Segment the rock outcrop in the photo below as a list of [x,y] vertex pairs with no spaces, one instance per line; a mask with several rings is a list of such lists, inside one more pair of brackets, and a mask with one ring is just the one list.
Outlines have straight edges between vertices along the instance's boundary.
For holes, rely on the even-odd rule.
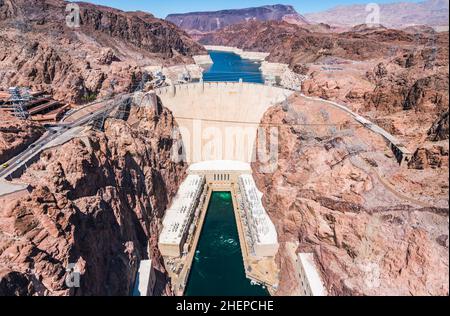
[[43,127],[36,123],[29,121],[22,121],[15,117],[4,112],[0,111],[0,164],[4,163],[12,158],[21,152],[38,139],[44,134],[45,130]]
[[428,139],[432,141],[436,141],[447,140],[449,139],[449,111],[445,112],[437,119],[428,132]]
[[145,66],[158,65],[168,65],[193,63],[192,55],[206,54],[206,51],[185,33],[172,24],[141,12],[125,12],[106,7],[79,2],[80,27],[72,27],[66,23],[66,2],[61,0],[44,1],[4,0],[0,4],[0,87],[7,88],[14,85],[30,87],[34,90],[44,90],[53,94],[56,98],[81,103],[109,93],[133,90],[142,77]]
[[422,170],[430,168],[436,169],[440,169],[446,167],[448,168],[449,162],[449,150],[448,141],[444,144],[438,145],[435,144],[426,146],[422,146],[417,149],[408,165],[409,168]]
[[[106,122],[105,133],[89,131],[59,147],[43,152],[40,160],[29,168],[20,180],[31,185],[32,191],[29,195],[7,198],[0,203],[0,295],[130,295],[140,260],[151,258],[159,271],[156,295],[170,294],[157,247],[157,238],[164,212],[185,176],[185,164],[172,162],[172,134],[175,124],[172,114],[164,108],[153,109],[133,107],[128,122],[111,119]],[[80,288],[69,288],[65,281],[71,271],[70,267],[80,275]]]
[[[354,125],[341,111],[323,104],[315,104],[300,97],[293,97],[288,107],[274,106],[265,115],[262,126],[278,126],[279,138],[278,157],[274,173],[264,173],[266,165],[258,162],[252,165],[258,187],[264,194],[263,202],[277,228],[281,245],[278,260],[282,276],[296,275],[295,265],[285,247],[288,243],[298,245],[297,252],[313,252],[329,295],[449,295],[448,274],[448,164],[439,170],[418,171],[400,167],[385,155],[389,150],[383,140],[361,126]],[[293,277],[282,277],[277,295],[295,295],[299,285]]]

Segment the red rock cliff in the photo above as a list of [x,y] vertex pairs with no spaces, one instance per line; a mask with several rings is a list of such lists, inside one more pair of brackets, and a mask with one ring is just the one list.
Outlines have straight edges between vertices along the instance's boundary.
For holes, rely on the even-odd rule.
[[[165,109],[159,109],[159,115],[153,109],[133,108],[128,123],[118,120],[107,120],[105,133],[90,132],[59,147],[43,153],[39,162],[35,163],[20,180],[31,184],[32,192],[28,195],[3,199],[0,208],[0,295],[129,295],[139,261],[151,257],[159,271],[157,294],[170,294],[166,289],[167,282],[156,246],[160,222],[166,208],[184,177],[185,166],[171,161],[172,130],[175,124],[171,113]],[[68,289],[65,283],[66,269],[72,262],[81,273],[81,288]]]
[[252,165],[259,189],[264,193],[264,204],[276,226],[281,244],[278,261],[281,271],[281,281],[277,295],[289,295],[298,294],[298,273],[288,251],[288,245],[297,245],[297,252],[313,252],[329,295],[449,295],[448,272],[448,162],[439,169],[417,170],[399,167],[392,157],[383,139],[362,127],[340,111],[327,105],[294,96],[289,107],[275,106],[268,111],[263,119],[264,126],[279,126],[279,155],[274,173],[263,173],[259,162]]
[[80,28],[70,28],[66,23],[66,2],[61,0],[35,0],[31,1],[15,0],[2,0],[0,6],[0,87],[6,88],[15,85],[30,87],[34,90],[45,90],[54,94],[55,98],[69,100],[79,103],[110,92],[131,91],[142,76],[143,67],[150,65],[167,65],[193,63],[192,56],[207,53],[204,49],[190,38],[186,33],[170,23],[156,18],[149,14],[141,12],[125,12],[111,8],[84,3],[80,3]]

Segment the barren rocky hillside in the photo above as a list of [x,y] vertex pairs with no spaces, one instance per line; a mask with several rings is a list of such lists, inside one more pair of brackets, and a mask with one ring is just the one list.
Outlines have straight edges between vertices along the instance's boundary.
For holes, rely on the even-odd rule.
[[1,120],[0,118],[0,164],[7,161],[25,149],[31,144],[40,138],[46,130],[43,127],[36,123],[30,121],[24,122],[13,116],[0,111]]
[[261,173],[261,164],[255,163],[253,167],[259,188],[264,194],[264,203],[276,225],[281,244],[281,250],[277,259],[281,269],[281,283],[277,295],[292,295],[298,286],[295,264],[290,258],[289,245],[294,244],[297,252],[313,252],[330,295],[448,295],[448,260],[449,256],[448,229],[448,154],[439,169],[416,170],[398,166],[384,140],[356,123],[341,111],[297,97],[290,99],[290,107],[275,106],[266,113],[262,122],[267,126],[279,126],[279,157],[275,173]]
[[[427,25],[439,28],[446,28],[448,31],[449,7],[449,0],[427,0],[415,3],[402,1],[392,3],[378,4],[379,9],[380,23],[390,27],[400,28],[412,25]],[[368,8],[366,4],[359,4],[355,5],[341,5],[321,12],[306,14],[305,17],[310,21],[316,23],[325,23],[335,25],[348,26],[352,26],[366,22],[367,17],[369,13],[374,13],[374,6]]]
[[197,34],[213,32],[231,25],[242,23],[242,22],[251,20],[260,21],[287,21],[294,24],[299,24],[303,25],[308,23],[305,18],[298,13],[292,6],[278,4],[280,5],[270,5],[259,7],[249,8],[243,9],[225,10],[210,12],[195,12],[180,14],[171,14],[166,17],[166,19],[192,34]]
[[110,8],[80,2],[80,28],[70,28],[66,23],[66,2],[61,0],[0,0],[0,87],[6,88],[13,85],[28,86],[36,90],[45,90],[54,94],[55,98],[69,100],[79,103],[93,98],[99,95],[132,89],[142,76],[144,66],[153,65],[169,65],[192,62],[192,56],[206,53],[202,47],[196,43],[185,33],[172,24],[156,18],[149,14],[138,12],[124,12]]
[[[156,246],[160,222],[166,208],[184,177],[185,166],[171,161],[172,130],[175,123],[171,113],[167,109],[134,108],[127,122],[112,119],[107,121],[105,133],[88,132],[60,147],[43,152],[40,160],[27,170],[20,180],[31,184],[32,192],[23,196],[9,197],[0,201],[0,295],[129,295],[139,263],[141,259],[152,258],[159,270],[157,290],[159,294],[167,294],[163,268],[159,264],[159,253]],[[68,288],[65,283],[69,264],[74,264],[81,273],[81,288]]]

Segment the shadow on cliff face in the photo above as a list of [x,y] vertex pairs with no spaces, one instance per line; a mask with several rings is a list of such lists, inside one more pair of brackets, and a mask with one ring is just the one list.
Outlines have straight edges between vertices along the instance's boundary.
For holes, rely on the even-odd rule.
[[[157,168],[157,163],[151,160],[138,162],[130,152],[126,152],[122,157],[114,157],[109,147],[104,153],[105,157],[101,157],[102,163],[93,154],[88,167],[84,172],[87,176],[84,181],[78,183],[77,187],[68,195],[70,200],[75,201],[84,197],[96,196],[95,204],[91,204],[84,210],[77,210],[78,221],[74,225],[74,248],[70,255],[76,263],[81,257],[86,268],[85,272],[81,277],[81,288],[73,290],[73,295],[94,295],[98,293],[105,295],[129,295],[140,261],[149,257],[147,250],[149,245],[151,221],[162,218],[169,202],[169,196],[166,181]],[[168,281],[163,273],[159,272],[160,276],[158,279],[162,292]],[[172,147],[159,144],[168,142],[163,139],[158,142],[158,151],[169,151]],[[101,152],[99,144],[95,144],[93,148],[95,152]],[[82,166],[86,165],[84,160]],[[111,143],[110,147],[115,148]]]
[[[69,263],[76,263],[82,259],[85,269],[81,275],[80,288],[73,289],[72,295],[95,295],[99,293],[106,295],[126,295],[130,292],[140,260],[148,258],[147,249],[149,234],[150,222],[153,211],[150,200],[151,195],[147,191],[144,172],[128,151],[121,159],[124,163],[123,167],[119,168],[114,161],[109,148],[104,152],[104,156],[97,157],[101,150],[98,139],[92,139],[91,144],[93,151],[88,160],[81,160],[82,174],[87,175],[79,178],[75,185],[71,186],[67,194],[67,198],[74,203],[75,214],[70,217],[73,228],[73,247],[70,252]],[[159,190],[159,194],[165,197],[164,190]],[[137,214],[137,209],[142,210],[145,214]],[[82,204],[81,209],[75,204]]]
[[[35,162],[24,174],[20,180],[30,183],[33,189],[30,195],[24,198],[10,201],[7,205],[1,205],[0,220],[3,232],[13,237],[2,240],[0,246],[0,291],[6,295],[130,295],[140,260],[152,257],[158,270],[158,291],[163,292],[169,281],[165,276],[157,244],[160,222],[166,208],[185,175],[186,166],[182,163],[175,163],[171,158],[171,136],[175,123],[170,112],[163,108],[158,119],[152,109],[133,109],[132,115],[137,115],[138,127],[132,128],[129,124],[119,120],[110,120],[104,133],[87,132],[83,137],[71,141],[60,147],[43,152],[39,161]],[[80,277],[80,287],[69,288],[65,281],[75,271]]]
[[[140,260],[147,258],[147,250],[148,230],[144,230],[141,223],[136,214],[129,207],[123,206],[115,210],[111,205],[104,201],[100,201],[97,205],[93,205],[90,214],[85,214],[77,208],[73,224],[74,230],[73,247],[70,252],[70,262],[76,263],[83,259],[85,270],[81,275],[80,288],[74,289],[73,295],[109,295],[128,295],[131,290]],[[119,210],[120,217],[115,216]]]
[[156,277],[156,282],[153,295],[159,297],[159,296],[163,296],[167,293],[166,292],[167,285],[170,281],[167,275],[159,271],[155,271]]

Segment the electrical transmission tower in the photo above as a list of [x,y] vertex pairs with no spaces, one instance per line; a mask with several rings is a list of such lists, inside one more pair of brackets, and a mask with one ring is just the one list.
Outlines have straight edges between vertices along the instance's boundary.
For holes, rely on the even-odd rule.
[[119,100],[115,100],[113,101],[115,104],[94,118],[91,123],[92,128],[97,131],[102,132],[104,131],[104,126],[105,122],[111,115],[114,109],[117,109],[116,114],[115,112],[114,118],[124,120],[124,121],[128,120],[131,108],[132,103],[132,99],[130,97],[126,97]]
[[135,92],[143,91],[145,87],[145,84],[149,81],[150,77],[147,71],[145,71],[142,76],[140,83],[137,86],[135,90]]
[[25,120],[26,120],[29,116],[27,112],[24,108],[25,102],[29,101],[30,97],[29,95],[22,96],[22,95],[18,87],[10,87],[9,90],[10,96],[10,100],[14,108],[14,115],[19,118]]
[[122,99],[115,116],[118,119],[126,121],[128,118],[130,114],[131,106],[131,98],[127,97],[127,98]]

